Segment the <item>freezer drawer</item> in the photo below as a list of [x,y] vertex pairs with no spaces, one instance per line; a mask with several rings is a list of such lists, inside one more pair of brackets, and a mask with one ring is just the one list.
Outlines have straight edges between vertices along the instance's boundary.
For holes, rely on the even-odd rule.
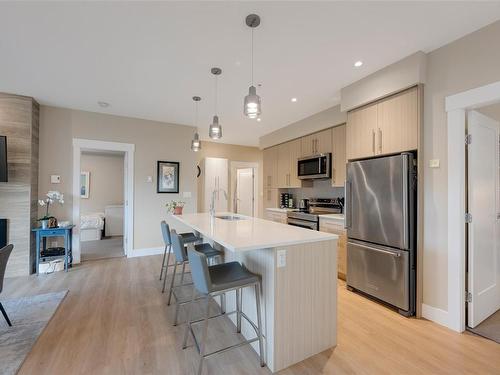
[[388,303],[402,310],[408,311],[410,309],[409,260],[409,252],[404,250],[398,250],[350,240],[347,245],[347,285],[370,295]]

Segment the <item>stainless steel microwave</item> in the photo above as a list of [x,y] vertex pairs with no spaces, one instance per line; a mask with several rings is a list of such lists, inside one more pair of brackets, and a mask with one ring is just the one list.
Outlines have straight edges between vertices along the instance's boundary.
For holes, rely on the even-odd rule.
[[298,161],[298,166],[297,170],[299,179],[323,179],[331,177],[331,153],[326,153],[307,157],[299,158]]

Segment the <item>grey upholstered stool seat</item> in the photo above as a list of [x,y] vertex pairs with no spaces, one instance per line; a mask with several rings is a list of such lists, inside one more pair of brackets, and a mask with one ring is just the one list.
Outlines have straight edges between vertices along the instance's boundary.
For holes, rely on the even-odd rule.
[[[175,298],[176,304],[176,309],[174,321],[174,325],[177,325],[179,309],[181,305],[191,302],[188,300],[183,301],[176,295],[176,288],[188,285],[184,283],[185,267],[189,262],[185,244],[181,236],[177,234],[175,230],[171,230],[170,235],[172,247],[175,257],[175,262],[169,291],[169,295],[167,304],[170,305],[172,296]],[[200,244],[192,244],[197,251],[204,254],[204,256],[212,261],[217,258],[222,259],[224,254],[223,251],[217,250],[207,243]],[[182,266],[181,276],[179,284],[175,285],[175,278],[178,266]],[[221,295],[221,305],[224,305],[224,297]]]
[[210,293],[211,293],[228,289],[232,289],[260,282],[260,277],[257,275],[250,272],[238,262],[231,262],[208,267],[211,284]]
[[[166,292],[165,291],[166,282],[168,267],[173,267],[173,264],[170,264],[171,248],[171,244],[170,229],[168,224],[164,220],[161,223],[161,229],[165,247],[164,246],[164,251],[161,268],[160,276],[160,280],[162,279],[164,270],[165,270],[165,278],[163,284],[162,293]],[[178,234],[182,237],[184,244],[195,243],[201,241],[202,239],[193,233],[188,232]],[[164,263],[166,259],[166,264]]]
[[[265,366],[264,358],[260,298],[261,281],[260,276],[253,273],[248,270],[238,262],[232,262],[210,266],[208,266],[207,258],[204,254],[190,248],[188,248],[188,254],[194,286],[192,296],[192,301],[189,306],[187,322],[184,335],[183,346],[184,350],[187,346],[187,342],[190,331],[193,338],[200,357],[197,374],[200,375],[202,371],[203,361],[206,357],[225,352],[231,349],[257,341],[259,342],[260,365]],[[241,332],[241,318],[243,317],[252,327],[255,331],[257,337],[227,347],[210,353],[206,354],[206,344],[208,329],[208,321],[219,316],[209,316],[209,302],[211,298],[234,290],[236,293],[236,311],[232,312],[226,313],[228,315],[236,313],[237,317],[237,333]],[[242,290],[247,287],[253,287],[255,291],[257,318],[257,324],[251,321],[249,317],[242,311]],[[199,320],[191,320],[191,316],[192,306],[195,300],[195,291],[202,295],[205,301],[205,305],[204,318]],[[199,344],[196,337],[192,325],[204,321],[201,341]]]

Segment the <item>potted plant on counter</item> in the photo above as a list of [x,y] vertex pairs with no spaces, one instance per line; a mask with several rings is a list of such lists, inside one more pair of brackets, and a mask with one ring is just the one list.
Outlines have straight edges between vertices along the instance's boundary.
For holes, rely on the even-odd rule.
[[171,213],[175,215],[182,215],[183,208],[186,202],[173,200],[169,202],[166,205],[168,212]]
[[46,199],[40,199],[38,202],[41,207],[46,207],[46,211],[43,217],[38,219],[41,223],[41,227],[44,229],[55,227],[57,227],[57,219],[53,216],[49,215],[49,208],[52,203],[57,202],[64,205],[64,198],[63,194],[58,191],[49,191],[46,195]]

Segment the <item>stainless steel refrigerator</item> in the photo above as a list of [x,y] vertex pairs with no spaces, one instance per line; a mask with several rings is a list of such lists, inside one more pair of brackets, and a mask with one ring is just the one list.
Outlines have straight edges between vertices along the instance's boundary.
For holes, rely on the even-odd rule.
[[416,222],[416,157],[412,152],[403,154],[358,161],[349,162],[347,166],[345,217],[345,224],[348,236],[347,253],[347,284],[349,288],[360,291],[396,307],[401,314],[408,316],[415,314]]

